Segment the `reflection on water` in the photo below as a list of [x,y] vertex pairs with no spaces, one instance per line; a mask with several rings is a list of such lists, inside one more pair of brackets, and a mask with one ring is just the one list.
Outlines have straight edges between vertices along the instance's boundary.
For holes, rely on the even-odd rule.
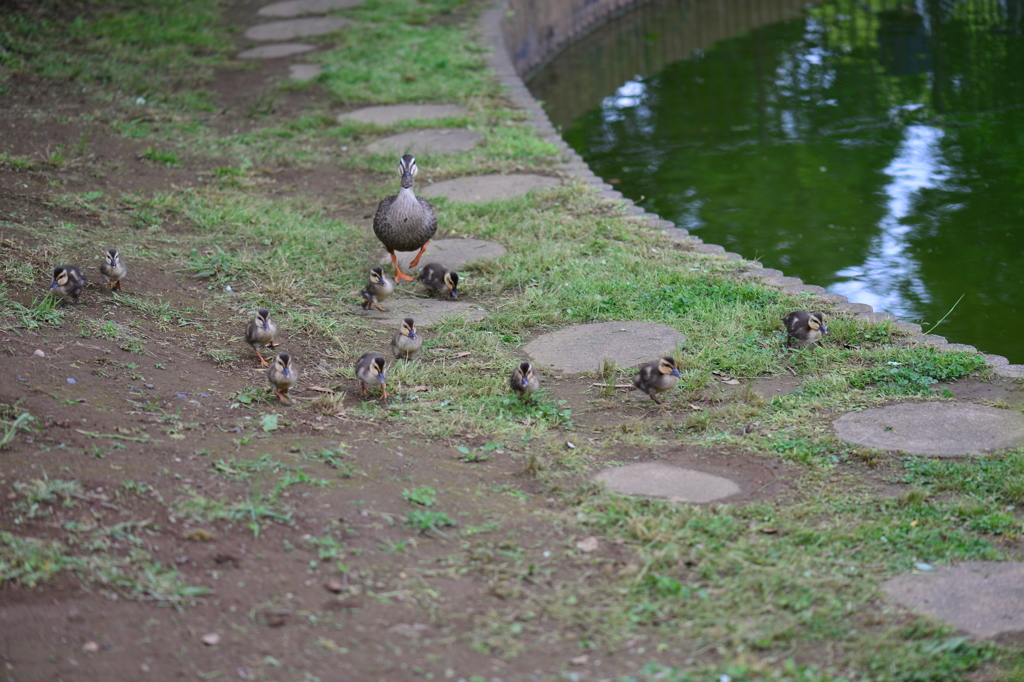
[[883,0],[837,0],[807,8],[791,0],[750,3],[743,0],[654,0],[571,46],[528,83],[568,140],[597,172],[643,206],[713,242],[905,319],[936,322],[964,295],[963,300],[937,332],[1024,363],[1024,202],[1024,38],[1021,31],[1024,0],[918,0],[914,5]]
[[944,137],[941,129],[923,125],[911,125],[904,129],[904,138],[897,148],[895,157],[883,172],[892,179],[885,187],[887,213],[879,221],[880,232],[872,240],[863,263],[840,270],[836,275],[844,279],[829,287],[830,291],[845,295],[852,300],[869,304],[877,310],[885,310],[903,318],[915,317],[929,299],[927,288],[919,273],[918,263],[913,259],[908,239],[913,229],[902,221],[913,213],[913,197],[921,190],[940,187],[949,176],[950,168],[942,163],[942,153],[938,143]]

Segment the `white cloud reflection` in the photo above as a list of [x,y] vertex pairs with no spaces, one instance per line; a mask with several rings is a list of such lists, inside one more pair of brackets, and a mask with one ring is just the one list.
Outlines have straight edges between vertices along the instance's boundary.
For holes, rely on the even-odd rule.
[[852,300],[872,305],[876,311],[885,311],[901,317],[920,318],[921,311],[916,304],[930,303],[930,296],[924,283],[918,274],[918,263],[908,251],[908,238],[911,227],[901,221],[912,213],[914,195],[921,190],[941,187],[951,178],[951,168],[943,162],[939,143],[945,134],[941,129],[924,125],[912,125],[905,128],[903,140],[897,148],[895,159],[882,171],[892,179],[885,188],[887,214],[879,222],[880,233],[873,239],[863,264],[846,268],[836,274],[846,280],[832,285],[827,290],[846,296]]

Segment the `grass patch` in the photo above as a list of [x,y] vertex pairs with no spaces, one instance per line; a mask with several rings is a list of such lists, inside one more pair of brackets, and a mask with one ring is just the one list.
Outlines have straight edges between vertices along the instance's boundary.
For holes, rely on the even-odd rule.
[[[345,29],[343,45],[330,51],[321,58],[325,65],[324,84],[335,98],[342,102],[392,103],[406,101],[462,101],[495,91],[495,85],[485,70],[484,50],[469,38],[468,28],[459,26],[426,26],[434,16],[447,13],[465,4],[464,0],[448,0],[427,4],[410,0],[399,0],[390,2],[372,2],[345,12],[354,22]],[[389,49],[381,51],[382,44],[388,45]]]
[[110,92],[121,91],[132,98],[143,97],[143,103],[159,101],[195,107],[206,102],[195,88],[212,77],[212,67],[221,63],[234,46],[219,21],[219,4],[213,0],[155,0],[142,4],[129,0],[106,2],[88,0],[71,8],[62,3],[48,1],[5,13],[0,18],[0,65],[14,72],[25,71],[47,78],[103,88]]

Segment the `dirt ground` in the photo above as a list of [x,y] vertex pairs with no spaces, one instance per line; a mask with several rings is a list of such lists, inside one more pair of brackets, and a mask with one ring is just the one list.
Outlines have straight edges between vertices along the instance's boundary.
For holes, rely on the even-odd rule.
[[[642,635],[616,650],[579,655],[583,633],[556,629],[537,594],[598,582],[629,567],[633,557],[612,542],[583,550],[564,522],[567,510],[533,474],[534,446],[426,438],[388,417],[368,419],[355,388],[330,379],[330,347],[314,335],[286,339],[298,356],[327,358],[307,371],[294,396],[299,405],[309,405],[329,388],[346,396],[323,410],[299,409],[264,400],[265,374],[241,339],[251,311],[207,297],[208,285],[183,271],[184,260],[142,256],[132,261],[123,296],[109,293],[96,268],[112,232],[139,253],[190,233],[189,226],[169,217],[159,232],[128,232],[140,218],[129,199],[211,183],[216,159],[183,157],[179,167],[144,160],[147,143],[124,138],[110,126],[159,114],[112,105],[68,85],[18,75],[5,95],[0,152],[46,161],[58,149],[80,149],[67,163],[28,170],[0,169],[0,259],[31,264],[36,284],[10,284],[10,298],[26,305],[41,295],[53,265],[52,241],[64,231],[85,231],[95,242],[95,259],[84,265],[89,287],[57,327],[0,329],[0,402],[36,416],[41,430],[20,437],[0,454],[0,530],[74,545],[103,529],[105,557],[126,559],[145,551],[144,564],[171,568],[185,585],[206,587],[209,593],[175,600],[125,597],[132,584],[79,579],[71,571],[40,588],[5,583],[0,590],[0,654],[6,680],[246,679],[251,680],[468,680],[617,679],[672,653],[646,650]],[[257,125],[305,112],[338,112],[321,89],[278,90],[287,59],[222,71],[208,87],[217,106],[206,123],[218,131],[246,130],[258,123],[247,113],[273,99]],[[797,468],[777,459],[724,448],[634,448],[595,454],[598,464],[661,460],[733,478],[743,489],[730,503],[796,496]],[[253,192],[304,198],[343,218],[368,224],[375,206],[362,200],[359,188],[380,178],[326,167],[282,167],[267,168]],[[636,393],[615,408],[588,379],[552,378],[548,390],[572,408],[574,429],[566,435],[583,446],[609,432],[672,419]],[[16,481],[78,480],[82,489],[46,514],[27,515]],[[458,525],[421,533],[403,523],[412,508],[402,492],[422,487],[436,490],[437,504]],[[968,381],[950,387],[962,399],[1024,403],[1018,386]],[[250,503],[250,517],[214,518],[197,500]],[[82,197],[93,191],[124,199],[123,210],[101,218]],[[752,386],[766,400],[798,389],[799,381],[780,376]],[[275,492],[278,518],[260,515],[257,502]],[[891,469],[863,466],[865,477],[883,487]],[[715,410],[717,396],[705,396],[691,411]],[[256,5],[247,3],[226,14],[242,21]],[[474,463],[460,447],[487,454]],[[233,349],[233,358],[217,360],[222,349]]]

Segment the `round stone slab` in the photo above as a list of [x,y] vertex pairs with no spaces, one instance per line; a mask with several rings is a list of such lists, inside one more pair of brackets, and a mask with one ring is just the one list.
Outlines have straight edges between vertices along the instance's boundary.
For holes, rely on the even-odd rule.
[[340,114],[336,117],[339,123],[350,121],[375,124],[383,126],[406,120],[430,120],[444,118],[456,118],[465,116],[467,112],[463,106],[452,104],[408,104],[406,105],[389,105],[368,107]]
[[316,79],[322,72],[322,66],[315,64],[293,64],[289,66],[290,73],[289,76],[292,80],[299,82],[306,82]]
[[454,300],[407,298],[396,298],[397,293],[382,303],[388,312],[382,312],[372,308],[368,311],[357,308],[358,314],[364,315],[370,319],[388,322],[397,327],[404,318],[412,317],[418,327],[429,327],[434,326],[446,317],[458,317],[471,321],[479,321],[488,316],[489,312],[472,303]]
[[622,494],[667,498],[673,501],[695,503],[706,503],[724,499],[741,492],[740,485],[729,479],[698,471],[655,462],[649,462],[617,467],[611,467],[600,472],[593,478],[599,482],[605,483],[609,490]]
[[319,17],[315,18],[294,19],[266,23],[250,27],[244,34],[247,39],[259,41],[283,41],[298,38],[322,35],[334,32],[350,22],[349,20],[335,17]]
[[[482,260],[500,257],[506,253],[506,248],[494,242],[468,238],[469,239],[446,239],[431,241],[419,262],[418,269],[431,262],[438,262],[449,268],[458,271],[475,262]],[[411,274],[407,271],[411,269],[410,263],[418,252],[395,252],[402,271]],[[381,263],[387,264],[391,263],[390,255],[386,253],[381,258]]]
[[527,344],[525,350],[531,359],[541,365],[566,372],[577,373],[598,370],[604,358],[609,358],[621,367],[628,367],[653,361],[663,355],[672,353],[685,338],[679,331],[667,325],[641,322],[604,322],[569,327],[553,333],[543,335]]
[[315,46],[298,43],[282,43],[280,44],[261,46],[249,49],[238,54],[236,58],[243,59],[269,59],[286,57],[307,52],[315,49]]
[[325,14],[332,10],[349,8],[360,4],[365,0],[292,0],[270,4],[257,11],[260,16],[283,18],[290,18],[309,15]]
[[384,153],[398,155],[409,153],[416,154],[424,154],[435,153],[439,154],[467,152],[478,144],[482,137],[479,132],[452,128],[439,128],[408,131],[378,140],[368,145],[367,150],[372,153]]
[[837,435],[844,440],[870,447],[940,457],[951,457],[982,453],[1024,446],[1024,416],[1021,412],[965,403],[933,403],[902,403],[845,414],[833,423]]
[[976,637],[990,639],[1003,634],[1024,632],[1024,568],[1024,564],[1015,562],[969,562],[950,567],[937,567],[933,570],[919,573],[901,575],[884,583],[883,588],[889,598],[917,612],[940,618]]
[[458,178],[428,185],[421,190],[421,195],[428,198],[445,197],[451,200],[463,202],[481,202],[507,199],[524,196],[534,189],[550,187],[560,185],[561,181],[557,178],[532,174],[513,174],[511,175],[489,175]]

